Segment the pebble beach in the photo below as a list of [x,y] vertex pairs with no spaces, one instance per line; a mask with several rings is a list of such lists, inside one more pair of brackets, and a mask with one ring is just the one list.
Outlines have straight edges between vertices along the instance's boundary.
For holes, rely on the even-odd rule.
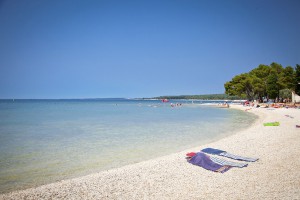
[[[251,108],[238,105],[234,105],[229,109],[240,109],[246,112],[250,112],[258,116],[257,121],[250,127],[246,127],[242,130],[230,136],[217,141],[180,152],[146,161],[81,177],[68,180],[64,180],[50,184],[24,190],[16,191],[0,195],[0,199],[300,199],[300,128],[296,128],[296,124],[300,125],[300,110],[292,108],[266,109],[268,108]],[[192,151],[196,152],[208,147],[221,149],[234,154],[249,157],[260,158],[255,162],[251,162],[246,168],[233,168],[223,174],[206,170],[198,166],[193,165],[187,162],[185,158],[185,154]],[[281,126],[264,126],[262,123],[279,121]]]

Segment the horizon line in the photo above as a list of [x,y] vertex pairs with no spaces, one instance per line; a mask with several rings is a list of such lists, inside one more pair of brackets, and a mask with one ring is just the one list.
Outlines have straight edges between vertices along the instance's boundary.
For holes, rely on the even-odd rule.
[[[163,95],[148,97],[83,97],[65,98],[0,98],[0,100],[86,100],[91,99],[89,100],[102,99],[155,99],[163,97],[174,97],[189,96],[198,96],[215,95],[227,95],[224,93],[214,93],[212,94],[190,94],[172,95]],[[173,98],[169,98],[171,99]]]

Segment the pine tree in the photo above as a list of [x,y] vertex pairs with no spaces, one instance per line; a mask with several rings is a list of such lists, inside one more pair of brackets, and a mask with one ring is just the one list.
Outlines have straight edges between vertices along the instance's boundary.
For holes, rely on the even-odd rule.
[[269,77],[268,75],[267,86],[267,92],[268,96],[270,99],[274,99],[279,96],[278,78],[278,75],[276,71],[274,70],[273,69],[270,73]]
[[300,95],[300,65],[298,64],[297,63],[295,70],[296,70],[295,77],[295,93],[298,95]]

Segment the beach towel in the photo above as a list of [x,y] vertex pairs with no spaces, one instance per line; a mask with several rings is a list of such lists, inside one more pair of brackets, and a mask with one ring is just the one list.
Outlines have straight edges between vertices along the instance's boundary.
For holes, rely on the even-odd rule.
[[217,172],[223,173],[227,171],[232,167],[230,166],[224,166],[216,163],[211,160],[209,156],[203,153],[199,152],[191,158],[188,162],[194,165],[196,165],[208,170],[212,171]]
[[216,155],[222,156],[236,160],[244,161],[249,162],[254,162],[258,160],[258,158],[254,158],[244,157],[237,155],[232,154],[222,150],[210,148],[207,148],[200,150],[205,153]]
[[246,167],[249,165],[246,163],[241,163],[233,162],[219,158],[214,156],[210,156],[210,159],[214,162],[220,165],[225,166],[237,167],[240,168]]
[[289,115],[285,115],[285,116],[290,118],[294,118],[294,117]]
[[268,122],[263,124],[265,126],[278,126],[281,124],[278,122]]

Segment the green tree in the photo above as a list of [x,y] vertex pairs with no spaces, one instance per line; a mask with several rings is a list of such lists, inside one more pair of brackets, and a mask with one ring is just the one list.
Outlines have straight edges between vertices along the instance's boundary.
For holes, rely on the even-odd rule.
[[261,79],[255,76],[252,76],[252,85],[255,97],[259,98],[262,102],[263,97],[266,96],[266,83]]
[[295,79],[294,84],[295,82],[295,93],[298,95],[300,95],[300,65],[298,64],[297,63],[295,70],[296,71],[295,74]]
[[284,69],[285,68],[281,67],[283,66],[277,63],[274,62],[270,64],[271,70],[274,70],[278,75],[282,73]]
[[225,89],[225,93],[232,96],[237,96],[251,100],[254,98],[254,92],[252,84],[252,78],[250,74],[246,73],[235,76],[231,81],[225,83],[224,85]]
[[276,99],[274,98],[278,97],[279,93],[278,78],[278,75],[276,71],[275,70],[271,70],[271,71],[268,77],[267,82],[267,93],[269,98],[272,99]]
[[286,89],[294,90],[295,88],[295,73],[294,68],[290,67],[292,66],[286,66],[288,67],[284,68],[280,77],[280,82],[283,87],[281,88]]
[[266,79],[266,76],[267,78],[269,74],[271,69],[270,66],[266,65],[262,65],[262,64],[260,65],[256,68],[250,71],[251,76],[252,75],[256,75],[255,76],[261,79]]
[[256,68],[250,71],[250,75],[252,75],[253,79],[253,85],[255,93],[260,100],[262,100],[262,96],[263,97],[267,96],[267,83],[268,77],[270,73],[271,67],[267,65],[263,65],[261,64]]
[[[285,68],[281,67],[283,66],[277,63],[273,62],[272,64],[271,62],[270,68],[271,66],[271,71],[274,71],[277,76],[277,82],[276,80],[277,90],[278,90],[277,93],[277,97],[279,97],[279,90],[284,89],[286,88],[286,84],[284,80],[284,72]],[[270,74],[271,76],[271,73]]]
[[[260,65],[252,70],[248,73],[241,74],[234,77],[229,81],[224,84],[226,94],[231,95],[237,96],[250,99],[258,98],[262,100],[262,97],[268,97],[272,99],[279,97],[279,91],[284,89],[295,90],[300,96],[300,65],[296,64],[296,73],[293,68],[289,66],[285,68],[281,65],[274,62],[269,65]],[[287,90],[284,91],[287,92]]]

